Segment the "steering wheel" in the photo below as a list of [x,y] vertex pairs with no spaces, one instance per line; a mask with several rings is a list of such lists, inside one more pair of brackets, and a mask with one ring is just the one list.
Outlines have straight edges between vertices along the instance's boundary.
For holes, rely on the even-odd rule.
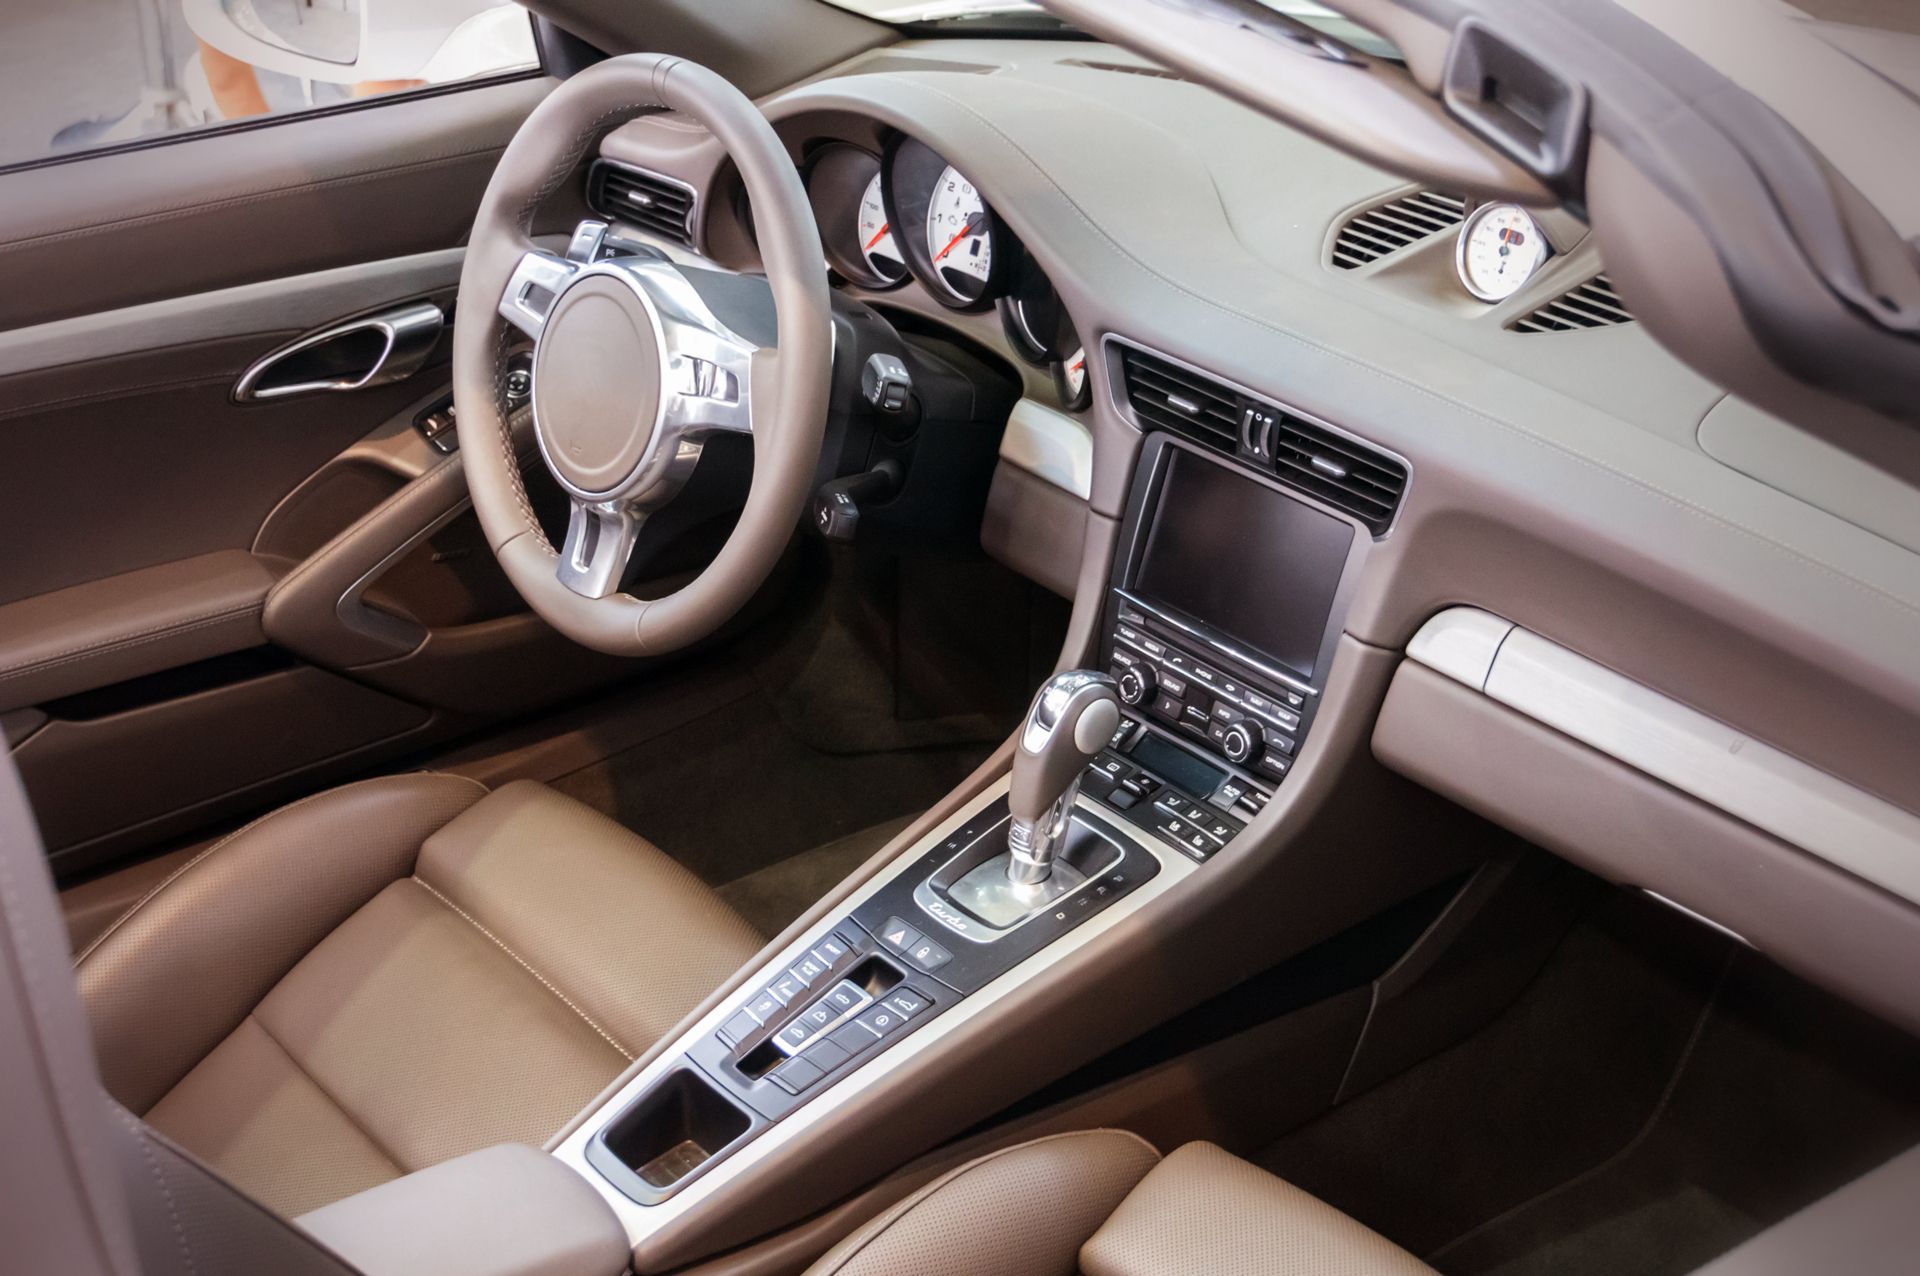
[[[455,324],[453,380],[458,438],[472,501],[491,548],[514,586],[540,616],[576,642],[615,655],[654,655],[681,648],[715,631],[765,582],[794,530],[813,483],[827,413],[833,346],[830,302],[819,234],[794,161],[751,100],[714,72],[678,58],[641,54],[612,58],[569,78],[535,109],[508,145],[483,196],[463,266]],[[608,128],[663,107],[706,126],[731,154],[751,198],[766,278],[678,266],[658,255],[604,255],[605,224],[582,222],[564,256],[541,249],[530,238],[533,216]],[[621,580],[644,519],[672,498],[690,473],[704,439],[729,431],[752,436],[754,473],[739,522],[717,556],[697,577],[670,595],[646,601],[620,592]],[[521,478],[507,388],[507,354],[516,329],[534,339],[531,410],[540,456],[572,503],[564,545],[556,552],[535,517]]]

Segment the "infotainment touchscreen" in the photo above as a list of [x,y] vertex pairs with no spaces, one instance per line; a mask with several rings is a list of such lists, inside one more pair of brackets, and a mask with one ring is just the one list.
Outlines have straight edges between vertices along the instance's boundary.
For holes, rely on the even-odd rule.
[[1213,462],[1178,448],[1169,448],[1167,470],[1132,587],[1145,599],[1169,605],[1305,679],[1311,677],[1354,532],[1350,525]]

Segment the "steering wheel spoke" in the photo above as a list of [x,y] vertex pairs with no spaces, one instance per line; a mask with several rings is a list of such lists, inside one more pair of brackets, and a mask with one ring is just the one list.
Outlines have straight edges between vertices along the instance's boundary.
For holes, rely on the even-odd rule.
[[598,599],[617,593],[646,514],[623,501],[590,503],[574,499],[571,504],[568,527],[555,572],[560,582],[573,592],[585,598]]
[[582,268],[581,263],[537,249],[531,249],[522,255],[512,271],[498,307],[499,314],[528,336],[538,340],[561,291]]

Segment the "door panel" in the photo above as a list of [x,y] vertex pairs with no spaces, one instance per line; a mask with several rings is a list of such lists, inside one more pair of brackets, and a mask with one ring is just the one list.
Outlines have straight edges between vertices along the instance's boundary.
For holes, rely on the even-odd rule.
[[[0,279],[59,282],[0,292],[0,588],[0,713],[59,872],[72,875],[220,819],[260,808],[498,715],[536,707],[634,669],[573,647],[525,610],[472,526],[459,459],[436,450],[414,426],[421,412],[446,400],[448,337],[414,374],[387,385],[242,403],[233,394],[243,372],[269,351],[340,322],[424,300],[452,314],[466,230],[495,158],[552,82],[536,77],[188,138],[0,175]],[[565,182],[541,224],[568,230],[579,213],[580,181]],[[282,610],[300,624],[268,625]]]
[[0,290],[0,330],[219,288],[449,247],[463,241],[492,168],[518,126],[555,83],[539,76],[429,95],[372,101],[357,110],[277,117],[238,130],[186,135],[160,146],[75,159],[0,175],[0,279],[41,284]]
[[289,490],[422,392],[416,381],[350,394],[322,394],[258,405],[233,404],[230,392],[241,374],[257,357],[299,333],[277,326],[257,333],[166,347],[0,378],[0,422],[10,462],[0,473],[0,543],[13,548],[0,563],[0,602],[10,602],[52,590],[224,549],[249,550],[264,519]]

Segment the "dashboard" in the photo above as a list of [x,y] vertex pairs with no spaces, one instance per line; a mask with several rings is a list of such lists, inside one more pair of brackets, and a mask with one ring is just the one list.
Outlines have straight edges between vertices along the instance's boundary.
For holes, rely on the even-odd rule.
[[[1876,476],[1698,376],[1651,339],[1612,284],[1588,226],[1560,210],[1472,202],[1407,183],[1119,50],[1084,42],[944,40],[869,53],[763,103],[807,184],[836,286],[857,298],[963,334],[1021,367],[1027,396],[1013,418],[1047,437],[1001,462],[1047,493],[1001,512],[1024,563],[1051,557],[1048,583],[1086,595],[1094,660],[1125,646],[1110,587],[1170,604],[1169,617],[1212,608],[1192,566],[1143,592],[1126,575],[1143,476],[1170,437],[1288,492],[1356,529],[1330,622],[1345,646],[1316,656],[1310,690],[1339,693],[1343,660],[1405,651],[1433,620],[1463,604],[1630,683],[1640,694],[1717,724],[1833,781],[1882,828],[1906,828],[1920,795],[1920,518]],[[726,156],[685,122],[648,117],[608,135],[601,157],[693,191],[681,246],[731,269],[755,268],[750,209]],[[1217,573],[1249,591],[1280,581],[1226,531]],[[1689,906],[1741,912],[1769,888],[1701,898]],[[1448,792],[1446,769],[1399,757],[1431,786]],[[1618,743],[1563,718],[1562,735]],[[1721,795],[1714,814],[1745,811],[1744,799]],[[1477,687],[1443,658],[1426,666]]]

